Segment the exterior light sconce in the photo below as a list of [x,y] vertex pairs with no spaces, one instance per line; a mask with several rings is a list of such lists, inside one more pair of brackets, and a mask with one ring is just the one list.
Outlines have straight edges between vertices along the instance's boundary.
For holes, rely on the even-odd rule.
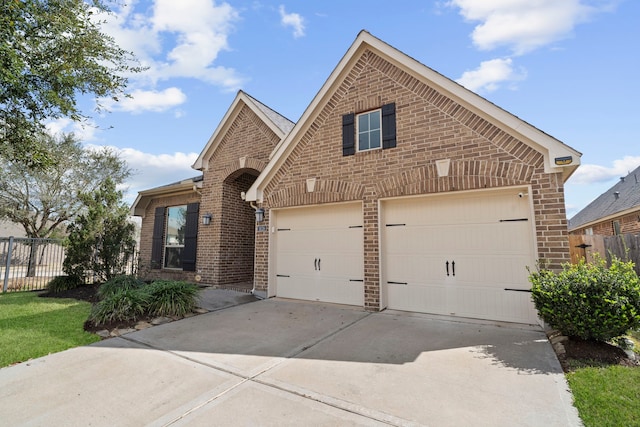
[[256,222],[263,222],[264,218],[264,214],[265,212],[263,208],[257,208],[255,211]]
[[203,215],[202,216],[202,224],[205,225],[210,225],[211,221],[213,215],[211,213],[207,213]]

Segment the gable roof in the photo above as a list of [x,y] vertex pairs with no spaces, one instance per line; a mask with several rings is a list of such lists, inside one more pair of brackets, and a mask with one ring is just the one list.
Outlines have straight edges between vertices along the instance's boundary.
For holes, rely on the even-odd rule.
[[131,207],[130,211],[133,216],[139,216],[144,217],[147,208],[154,197],[163,196],[169,196],[197,191],[202,188],[203,175],[198,175],[198,176],[186,179],[165,185],[142,191],[140,191]]
[[291,130],[294,126],[294,123],[259,101],[242,91],[238,91],[236,97],[208,141],[201,153],[192,166],[193,169],[200,170],[207,169],[209,160],[219,145],[222,138],[244,106],[249,108],[282,140]]
[[640,210],[640,166],[626,176],[621,178],[616,184],[602,194],[569,220],[569,230],[585,227],[607,219],[607,218],[622,215],[626,213]]
[[[507,132],[544,155],[545,172],[562,172],[564,180],[568,179],[579,165],[581,153],[566,145],[448,78],[440,74],[363,30],[352,44],[291,131],[275,149],[270,162],[246,194],[246,201],[262,201],[264,189],[293,150],[301,137],[311,125],[322,108],[365,50],[369,49],[389,62],[447,96],[474,113]],[[561,158],[570,159],[565,165],[557,165],[554,161]]]

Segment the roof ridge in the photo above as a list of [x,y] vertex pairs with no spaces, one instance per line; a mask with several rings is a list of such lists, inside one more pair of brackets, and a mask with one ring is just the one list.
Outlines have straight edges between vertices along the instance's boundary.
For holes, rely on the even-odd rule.
[[251,101],[255,103],[258,108],[279,128],[287,135],[296,123],[292,121],[272,108],[258,100],[246,92],[242,90],[239,91],[247,96]]
[[[640,207],[640,165],[626,175],[622,177],[612,186],[593,200],[584,208],[569,219],[569,230],[579,228],[586,224],[596,221],[608,216],[636,207]],[[632,176],[636,179],[627,179]]]

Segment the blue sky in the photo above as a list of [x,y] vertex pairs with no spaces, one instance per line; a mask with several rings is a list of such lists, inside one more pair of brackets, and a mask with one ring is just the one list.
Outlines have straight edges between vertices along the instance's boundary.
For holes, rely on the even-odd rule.
[[50,124],[51,131],[73,131],[89,146],[112,146],[138,172],[128,181],[127,200],[132,202],[137,192],[199,174],[190,167],[227,110],[239,88],[296,122],[362,28],[426,65],[469,88],[494,103],[583,153],[582,165],[566,185],[567,212],[570,217],[640,164],[640,84],[637,77],[640,66],[640,3],[636,0],[553,0],[349,1],[296,1],[130,0],[116,8],[103,27],[124,48],[134,52],[148,71],[131,77],[128,91],[134,96],[119,103],[104,102],[110,113],[94,114],[95,100],[83,99],[82,106],[93,118],[81,127],[64,119]]

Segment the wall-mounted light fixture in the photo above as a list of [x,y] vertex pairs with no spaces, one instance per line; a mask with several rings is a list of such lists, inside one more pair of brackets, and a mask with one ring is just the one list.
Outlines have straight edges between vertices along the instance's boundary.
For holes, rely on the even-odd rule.
[[262,222],[264,219],[264,214],[265,212],[263,208],[257,208],[255,211],[256,222]]
[[211,221],[213,215],[210,213],[205,213],[207,214],[202,215],[202,224],[204,225],[208,225],[212,222]]

